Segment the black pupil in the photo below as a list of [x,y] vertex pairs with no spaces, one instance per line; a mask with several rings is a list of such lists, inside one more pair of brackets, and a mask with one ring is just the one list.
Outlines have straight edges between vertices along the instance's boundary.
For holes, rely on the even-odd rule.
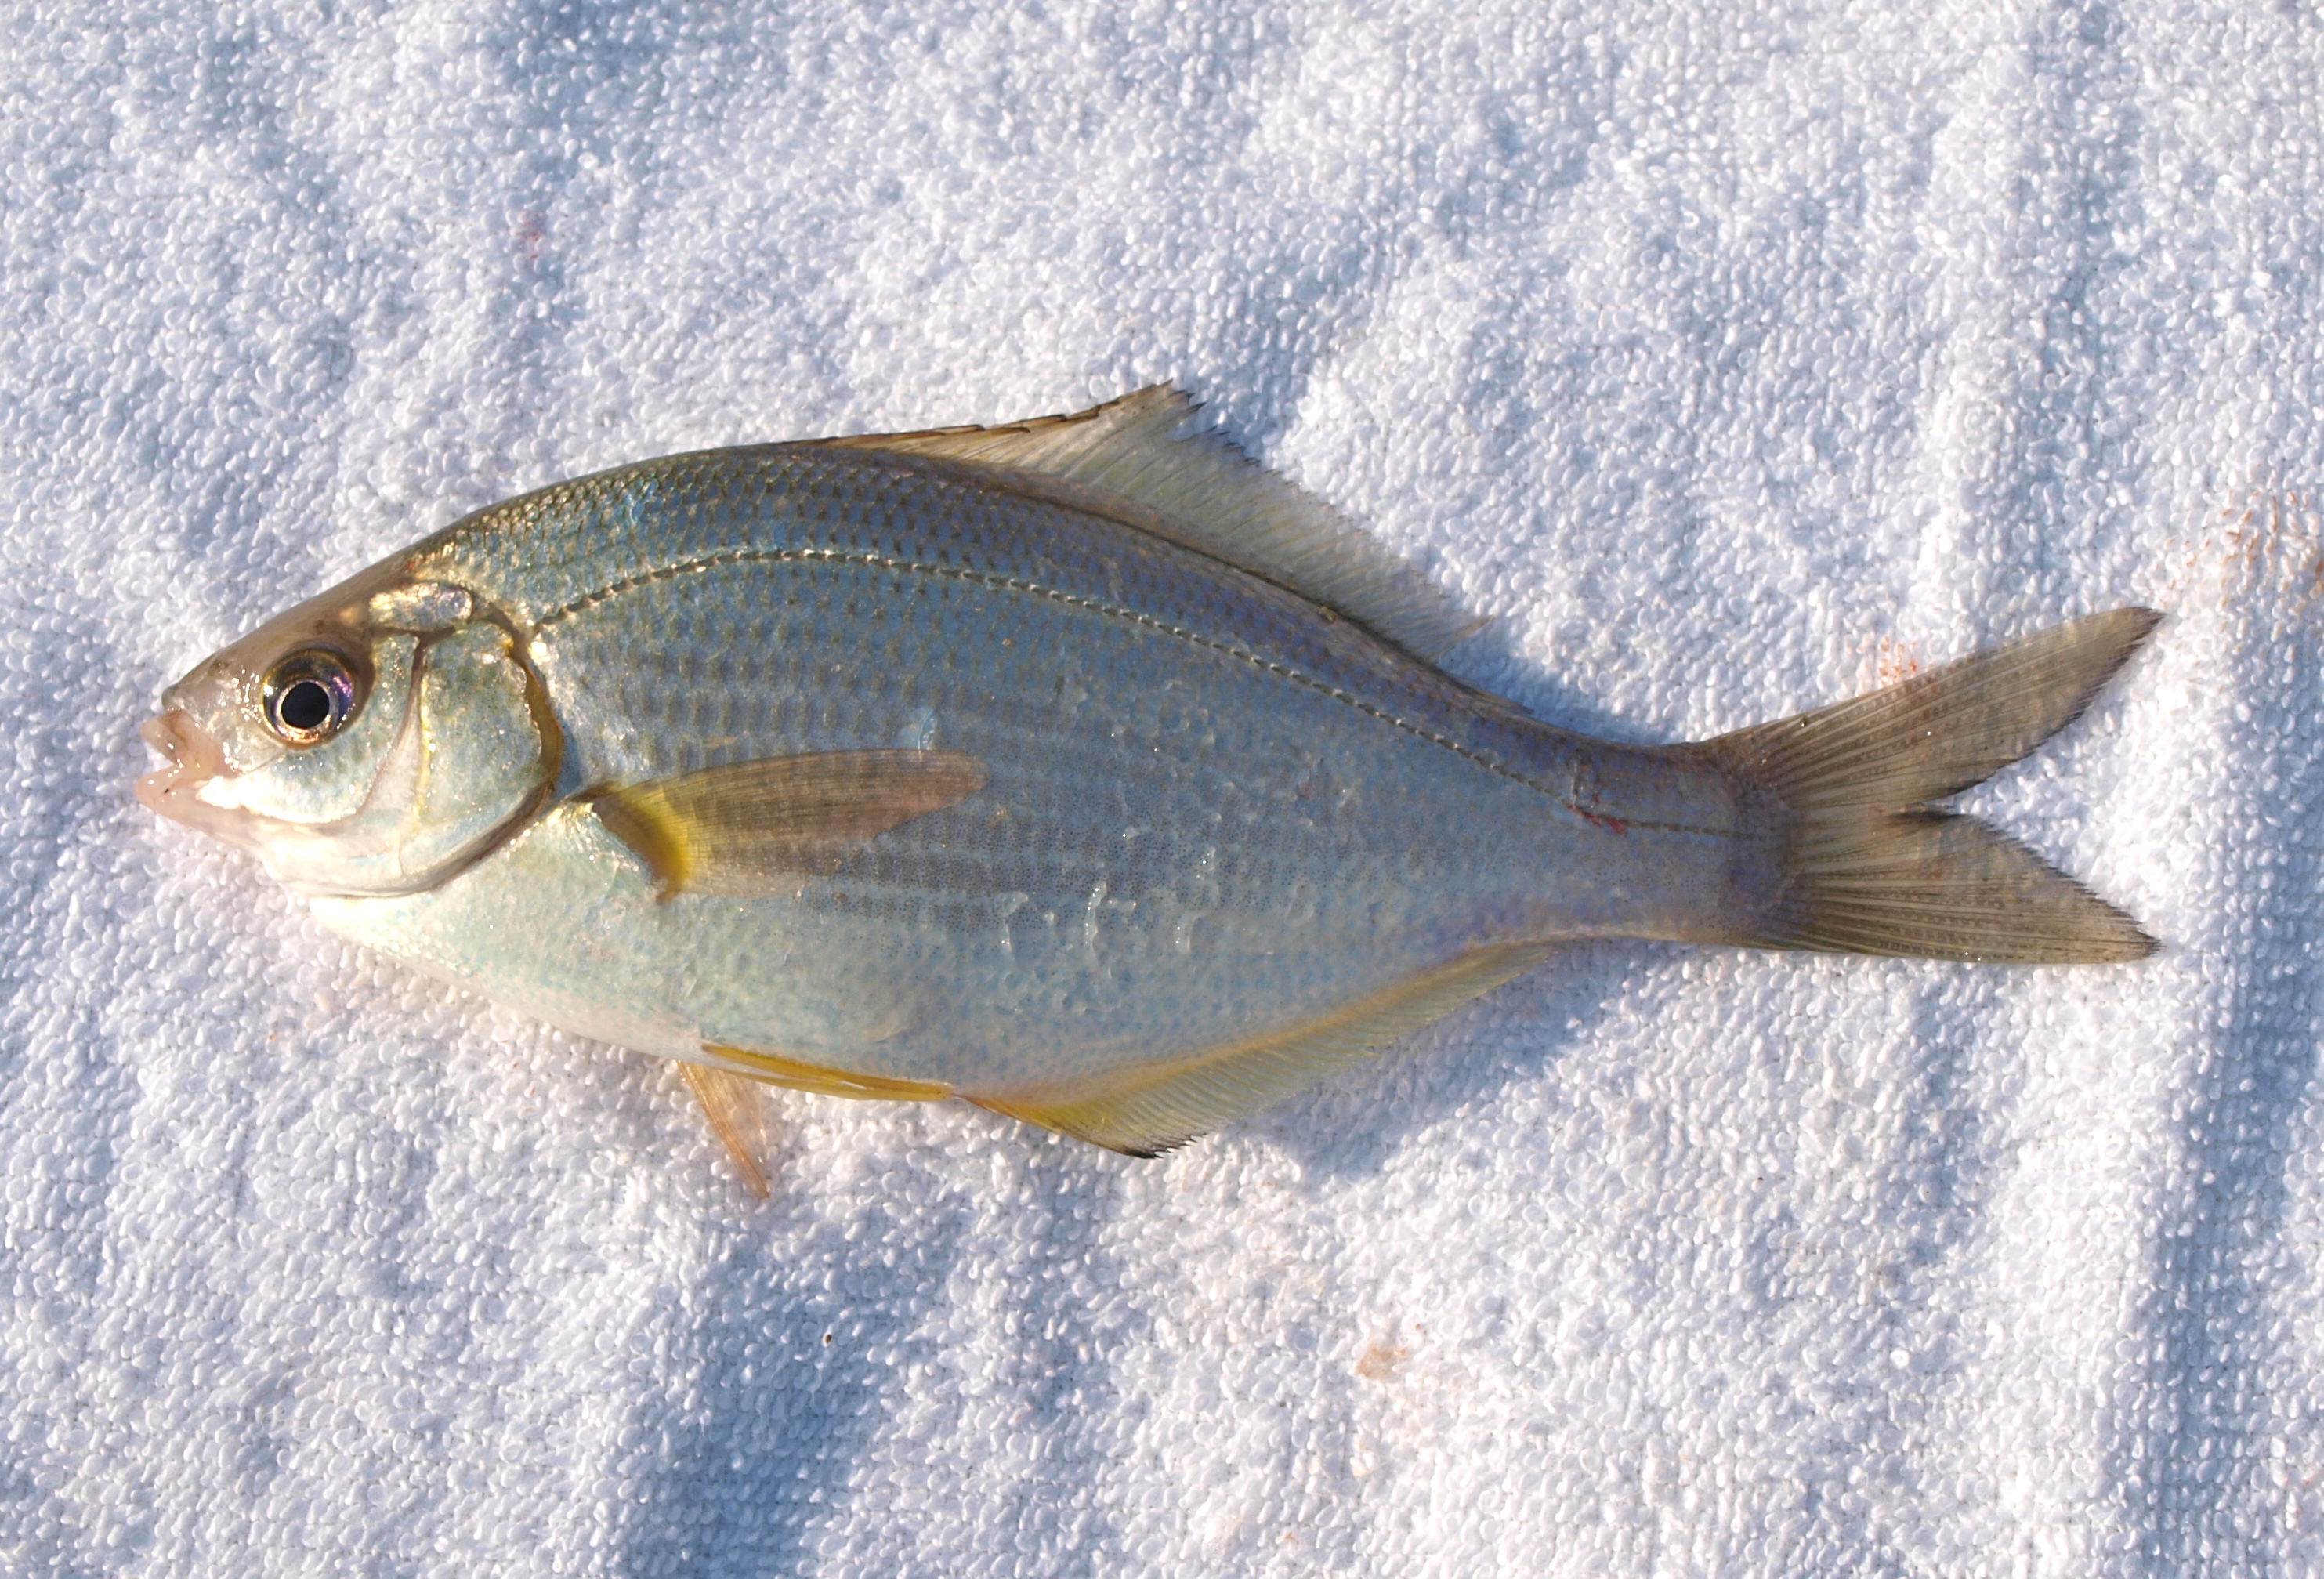
[[287,727],[304,732],[319,729],[329,720],[332,708],[332,694],[326,686],[314,679],[304,679],[297,681],[281,693],[278,706],[279,717]]

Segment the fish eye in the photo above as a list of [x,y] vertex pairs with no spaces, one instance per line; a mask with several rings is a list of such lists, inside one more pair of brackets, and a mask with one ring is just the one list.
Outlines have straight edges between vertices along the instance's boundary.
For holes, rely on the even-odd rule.
[[355,716],[361,700],[355,676],[340,655],[321,648],[297,652],[278,662],[265,679],[262,705],[268,727],[278,738],[293,746],[312,745],[337,733]]

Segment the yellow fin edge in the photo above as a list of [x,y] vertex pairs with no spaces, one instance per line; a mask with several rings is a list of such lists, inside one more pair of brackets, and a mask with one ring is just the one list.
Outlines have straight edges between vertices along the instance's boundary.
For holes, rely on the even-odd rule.
[[742,1066],[733,1072],[769,1085],[821,1094],[868,1100],[932,1101],[949,1098],[955,1094],[951,1085],[856,1074],[816,1066],[775,1055],[754,1052],[726,1045],[705,1043],[703,1051],[725,1064]]
[[964,1099],[989,1110],[1132,1156],[1154,1157],[1313,1084],[1420,1029],[1541,962],[1552,946],[1530,943],[1482,948],[1312,1020],[1157,1067],[1123,1071],[1084,1083],[1056,1083],[1029,1090],[988,1094],[963,1093]]

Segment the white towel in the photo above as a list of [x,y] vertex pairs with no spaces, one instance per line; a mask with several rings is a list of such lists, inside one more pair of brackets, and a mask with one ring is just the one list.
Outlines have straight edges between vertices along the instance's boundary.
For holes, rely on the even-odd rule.
[[[939,0],[935,5],[42,7],[12,13],[0,157],[0,1570],[14,1574],[1384,1574],[2284,1572],[2324,1563],[2324,1181],[2319,1181],[2324,499],[2324,48],[2310,5],[1371,5]],[[1554,721],[1636,741],[1684,739],[1799,710],[2060,617],[2145,601],[2173,617],[2081,724],[1970,801],[2141,918],[2167,946],[2134,968],[2014,971],[1609,943],[1579,947],[1364,1071],[1157,1163],[1114,1158],[973,1111],[777,1098],[779,1197],[746,1197],[667,1067],[549,1032],[328,937],[250,861],[136,808],[137,723],[182,669],[261,617],[481,503],[567,475],[694,446],[1050,412],[1169,379],[1205,399],[1240,442],[1360,519],[1494,622],[1458,667]]]

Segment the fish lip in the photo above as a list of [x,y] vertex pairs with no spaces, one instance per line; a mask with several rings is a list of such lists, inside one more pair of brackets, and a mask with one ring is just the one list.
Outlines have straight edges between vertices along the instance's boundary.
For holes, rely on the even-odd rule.
[[200,788],[218,778],[231,776],[221,744],[180,707],[145,721],[138,731],[146,743],[167,760],[164,766],[140,778],[134,790],[139,802],[163,817],[207,831],[217,832],[221,809],[198,799]]

